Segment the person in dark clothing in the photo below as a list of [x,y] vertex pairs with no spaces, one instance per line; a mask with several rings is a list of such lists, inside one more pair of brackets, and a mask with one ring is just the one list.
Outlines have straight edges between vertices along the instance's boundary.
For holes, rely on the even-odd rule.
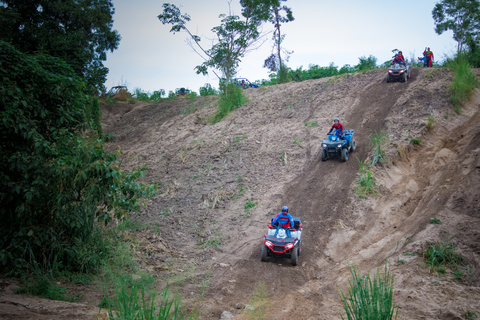
[[334,119],[334,123],[327,134],[327,135],[331,133],[334,129],[338,131],[339,129],[340,131],[339,135],[343,140],[344,134],[344,127],[340,122],[338,117],[337,117],[335,118]]
[[272,221],[271,225],[274,226],[276,222],[278,222],[278,226],[274,236],[276,237],[278,233],[279,229],[285,229],[287,237],[287,238],[291,238],[290,228],[294,227],[293,217],[288,213],[288,208],[289,207],[285,206],[282,208],[282,212],[277,215]]

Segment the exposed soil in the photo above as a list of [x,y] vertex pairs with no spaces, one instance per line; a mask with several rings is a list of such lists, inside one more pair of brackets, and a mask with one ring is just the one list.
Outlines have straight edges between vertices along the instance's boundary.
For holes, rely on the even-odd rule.
[[[470,101],[457,116],[448,101],[448,88],[453,76],[445,69],[415,69],[408,83],[385,83],[385,71],[379,70],[336,78],[315,80],[245,90],[249,102],[215,125],[207,124],[216,107],[216,97],[181,98],[150,105],[121,103],[103,107],[103,130],[116,136],[109,149],[119,146],[123,151],[122,167],[127,170],[147,164],[146,182],[159,183],[159,192],[135,218],[144,223],[160,226],[137,234],[137,251],[148,271],[158,274],[160,287],[167,283],[181,291],[183,301],[190,307],[199,308],[201,319],[219,319],[222,311],[229,311],[239,320],[247,317],[239,306],[248,304],[262,280],[267,286],[269,295],[266,319],[339,319],[342,308],[338,290],[346,291],[350,276],[348,264],[354,264],[359,275],[371,274],[387,260],[394,277],[394,303],[399,306],[399,319],[464,319],[466,308],[480,316],[480,91],[476,91]],[[85,304],[70,304],[11,294],[15,284],[0,286],[0,319],[92,319],[99,310]],[[260,262],[262,237],[271,218],[285,204],[293,215],[301,217],[304,227],[302,252],[298,266],[291,266],[289,259]],[[362,201],[355,192],[358,164],[355,157],[362,161],[368,157],[370,130],[386,130],[389,136],[389,165],[377,165],[374,170],[379,186],[379,195]],[[464,273],[460,280],[455,280],[451,269],[442,275],[427,269],[421,255],[426,241],[439,241],[446,238],[452,239],[456,250],[466,258]],[[336,115],[347,128],[355,129],[357,149],[345,164],[336,160],[320,161],[320,144]],[[426,125],[427,117],[433,113],[436,122],[430,130]],[[89,305],[93,306],[100,295],[90,295]],[[432,217],[439,218],[443,224],[429,224]],[[257,205],[248,211],[245,207],[249,200]],[[420,145],[411,144],[411,138],[421,138]]]

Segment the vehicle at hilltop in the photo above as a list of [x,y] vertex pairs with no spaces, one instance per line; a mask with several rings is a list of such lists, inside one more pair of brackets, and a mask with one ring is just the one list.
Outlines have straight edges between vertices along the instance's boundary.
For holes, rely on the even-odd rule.
[[341,130],[332,130],[328,135],[328,140],[323,140],[322,143],[321,157],[322,161],[332,158],[339,158],[343,162],[347,161],[349,157],[349,153],[356,149],[356,142],[353,136],[355,131],[352,129],[345,129],[342,137]]
[[184,96],[189,93],[190,93],[190,90],[182,87],[183,88],[177,88],[175,91],[176,95],[179,96]]
[[290,258],[293,266],[298,265],[298,258],[301,253],[301,247],[302,243],[301,236],[303,228],[301,220],[299,217],[293,217],[294,228],[290,228],[291,237],[289,239],[287,236],[286,230],[282,228],[279,229],[277,235],[275,236],[278,226],[278,221],[275,225],[269,224],[267,233],[264,237],[263,245],[261,251],[261,261],[267,261],[267,257],[280,258]]
[[253,88],[257,88],[260,86],[258,85],[253,83],[248,80],[249,79],[243,78],[235,78],[231,80],[234,83],[238,86],[242,87],[244,89]]
[[388,71],[386,79],[387,83],[396,81],[405,82],[410,78],[410,68],[408,64],[396,63],[397,64],[392,64],[388,69]]

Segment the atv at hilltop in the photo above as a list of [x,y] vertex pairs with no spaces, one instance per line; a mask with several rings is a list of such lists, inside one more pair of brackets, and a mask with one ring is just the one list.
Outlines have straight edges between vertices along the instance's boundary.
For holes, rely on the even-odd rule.
[[355,131],[352,129],[344,129],[344,136],[341,135],[341,130],[334,130],[328,134],[328,140],[323,140],[322,143],[321,158],[323,162],[330,158],[339,158],[343,162],[347,161],[349,157],[349,153],[356,149],[356,142],[353,136]]
[[301,221],[299,217],[293,217],[294,227],[290,229],[291,238],[287,238],[285,229],[281,228],[278,230],[277,237],[275,234],[278,226],[278,222],[274,225],[269,224],[267,233],[264,237],[264,242],[261,251],[261,261],[267,261],[267,257],[272,256],[270,257],[283,258],[281,257],[291,258],[291,262],[294,267],[298,264],[298,258],[301,253],[301,244],[302,246],[301,236],[303,228]]
[[395,81],[407,82],[407,81],[410,77],[410,69],[408,64],[402,64],[396,63],[398,64],[392,64],[388,69],[386,80],[387,83]]

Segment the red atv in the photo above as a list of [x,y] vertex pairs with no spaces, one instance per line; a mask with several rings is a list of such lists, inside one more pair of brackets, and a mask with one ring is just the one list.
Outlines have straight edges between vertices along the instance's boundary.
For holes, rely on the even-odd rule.
[[275,236],[278,225],[278,221],[275,226],[269,225],[268,233],[264,237],[264,241],[261,252],[261,261],[266,261],[269,256],[280,258],[284,257],[291,258],[291,262],[294,266],[298,264],[298,257],[301,253],[301,243],[302,245],[301,236],[303,227],[299,217],[293,217],[294,228],[290,228],[291,238],[287,238],[286,230],[282,228],[279,229],[277,235]]

